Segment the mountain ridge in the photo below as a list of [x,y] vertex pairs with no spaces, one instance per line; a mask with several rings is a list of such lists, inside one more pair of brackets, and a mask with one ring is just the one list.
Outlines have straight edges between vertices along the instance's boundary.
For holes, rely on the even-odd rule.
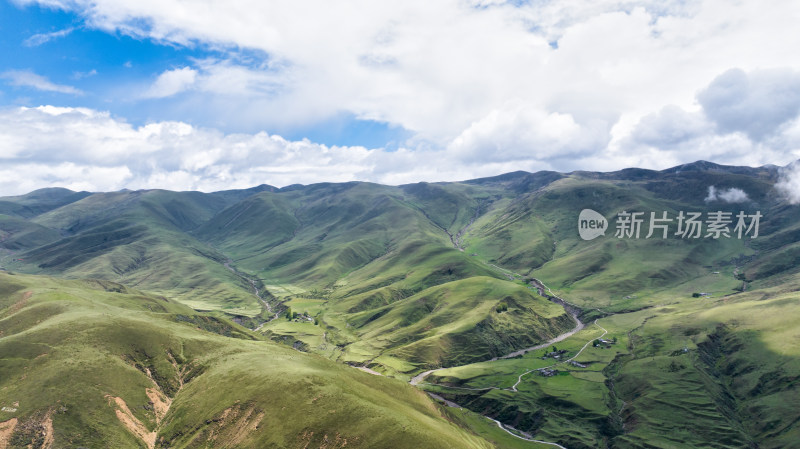
[[[779,349],[781,340],[795,338],[786,327],[800,288],[800,210],[786,203],[775,187],[782,169],[775,167],[729,167],[700,161],[659,171],[628,169],[611,172],[518,172],[458,182],[425,182],[390,186],[367,182],[319,183],[278,188],[266,185],[210,193],[156,189],[94,193],[47,189],[21,196],[0,198],[0,267],[19,276],[50,276],[77,282],[98,282],[112,290],[134,291],[165,298],[183,309],[181,323],[223,329],[263,345],[279,344],[332,362],[324,372],[346,364],[404,382],[423,372],[444,368],[418,386],[472,411],[443,410],[448,418],[502,447],[527,447],[480,414],[542,439],[571,447],[644,447],[677,445],[672,436],[682,421],[708,427],[715,436],[735,431],[743,440],[777,446],[800,432],[792,422],[800,417],[774,406],[776,396],[797,394],[792,350]],[[761,214],[759,236],[685,239],[677,236],[679,212],[700,212],[704,220],[713,212]],[[622,211],[665,214],[672,218],[663,237],[648,238],[646,220],[639,237],[614,234]],[[583,209],[593,209],[609,222],[606,234],[588,242],[578,236],[578,216]],[[707,440],[696,430],[683,436],[691,447],[738,447],[735,438]],[[558,347],[505,359],[497,358],[559,337]],[[155,432],[170,441],[191,444],[169,426]],[[231,408],[239,416],[259,416],[259,409]],[[748,318],[762,312],[774,328]],[[204,395],[196,390],[187,400],[201,405]],[[586,326],[573,334],[575,312]],[[570,312],[553,300],[556,295],[568,301]],[[164,336],[184,331],[164,324]],[[731,376],[743,365],[741,386]],[[770,424],[785,429],[782,434],[769,431]],[[0,360],[16,367],[12,355]],[[735,192],[723,198],[710,192]],[[105,299],[89,308],[102,310]],[[570,355],[556,362],[561,349]],[[132,400],[120,391],[111,396]]]

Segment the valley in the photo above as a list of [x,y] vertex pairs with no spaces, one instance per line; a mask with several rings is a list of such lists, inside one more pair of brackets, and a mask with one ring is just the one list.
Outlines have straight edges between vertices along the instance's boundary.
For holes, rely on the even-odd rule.
[[[114,443],[115,447],[474,447],[524,448],[789,447],[800,439],[800,413],[795,408],[800,372],[798,316],[800,210],[775,194],[778,168],[729,167],[700,162],[662,171],[631,169],[610,173],[521,172],[461,182],[389,186],[357,182],[205,193],[152,190],[93,193],[48,189],[0,200],[0,405],[17,411],[0,413],[6,447]],[[612,226],[621,211],[678,213],[684,211],[763,213],[758,238],[676,238],[677,222],[668,224],[670,238],[618,238],[611,233],[587,242],[577,235],[577,213],[587,208],[599,211]],[[740,203],[704,201],[708,187],[743,189],[749,199]]]

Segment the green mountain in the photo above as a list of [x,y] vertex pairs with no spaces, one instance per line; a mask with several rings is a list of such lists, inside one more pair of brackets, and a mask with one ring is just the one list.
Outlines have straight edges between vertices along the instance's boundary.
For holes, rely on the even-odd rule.
[[[153,190],[149,191],[103,193],[95,194],[29,218],[31,226],[23,236],[9,231],[14,246],[5,245],[19,256],[9,265],[33,273],[56,274],[73,278],[102,278],[182,299],[197,309],[210,310],[223,309],[233,314],[259,314],[260,304],[253,296],[250,284],[224,266],[227,257],[188,234],[241,196],[229,193],[205,194],[197,192],[172,192]],[[46,244],[21,245],[20,240],[33,234]]]
[[[46,429],[51,418],[57,442],[60,428],[74,430],[87,444],[135,435],[116,422],[117,434],[79,432],[83,425],[99,427],[98,412],[129,416],[121,405],[109,406],[104,396],[146,403],[148,387],[176,403],[159,419],[151,409],[127,409],[165,447],[226,446],[302,446],[298,435],[308,435],[310,447],[323,446],[320,436],[360,447],[407,447],[422,440],[380,441],[352,409],[398,422],[424,420],[424,432],[442,432],[434,447],[539,447],[538,440],[570,447],[790,447],[797,438],[800,415],[789,405],[798,393],[797,296],[800,261],[800,207],[788,205],[774,187],[781,175],[779,167],[729,167],[701,161],[661,171],[630,169],[609,173],[520,172],[461,182],[387,186],[359,182],[269,187],[211,193],[153,190],[87,194],[47,188],[24,196],[0,198],[0,264],[9,271],[34,275],[3,276],[11,299],[41,283],[53,294],[87,288],[83,302],[46,302],[53,308],[24,314],[9,302],[5,319],[16,335],[54,336],[76,306],[76,333],[87,337],[59,349],[66,359],[96,367],[98,358],[83,347],[150,369],[129,372],[138,379],[100,388],[89,380],[73,392],[100,395],[80,423],[69,424],[52,411],[63,387],[55,385],[50,396],[37,392],[42,380],[23,382],[25,402],[39,403],[17,419]],[[359,389],[359,382],[372,382],[379,391],[348,393],[350,412],[340,419],[310,411],[305,389]],[[262,427],[253,417],[273,415],[259,400],[279,393],[299,399],[280,401],[295,414]],[[587,241],[578,236],[580,212],[593,209],[606,219],[606,234]],[[175,392],[189,366],[175,357],[203,361],[205,381]],[[79,330],[81,314],[115,323],[124,335]],[[696,213],[703,231],[697,238],[681,238],[678,218]],[[10,348],[1,368],[19,377],[27,365]],[[411,380],[419,388],[462,406],[439,408],[403,382]],[[739,239],[735,229],[738,213],[750,221],[759,214],[758,237],[752,228]],[[715,213],[727,214],[727,237],[709,234]],[[618,234],[630,212],[642,219],[640,233]],[[233,429],[253,429],[251,439],[235,440]],[[136,345],[141,338],[146,358],[117,339]],[[383,376],[370,376],[345,365],[350,364]],[[150,383],[136,392],[122,387]]]
[[2,407],[0,441],[4,447],[409,447],[492,447],[485,441],[453,424],[419,391],[401,381],[387,379],[259,339],[247,330],[215,316],[202,314],[164,297],[149,295],[109,281],[69,281],[45,277],[0,273],[0,403]]

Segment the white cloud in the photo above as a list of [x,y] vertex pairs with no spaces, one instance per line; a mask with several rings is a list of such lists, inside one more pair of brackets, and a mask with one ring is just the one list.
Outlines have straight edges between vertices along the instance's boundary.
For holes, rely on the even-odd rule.
[[698,99],[709,118],[714,121],[723,132],[743,132],[752,139],[758,141],[778,130],[781,125],[796,118],[800,112],[800,73],[789,69],[755,71],[749,74],[740,69],[731,69],[714,79],[709,86],[698,94]]
[[[285,2],[199,0],[190,4],[177,0],[18,0],[76,11],[89,27],[175,45],[215,49],[215,58],[192,60],[189,66],[166,70],[145,90],[144,97],[167,99],[158,103],[180,120],[253,130],[265,129],[272,145],[276,130],[305,129],[341,114],[382,122],[409,130],[413,137],[396,153],[346,149],[334,153],[355,158],[346,162],[332,157],[330,148],[310,143],[282,143],[282,152],[299,144],[315,168],[327,161],[339,168],[328,172],[334,177],[392,181],[458,179],[509,169],[612,170],[630,166],[662,168],[703,158],[722,163],[749,165],[783,164],[800,157],[800,123],[797,116],[797,79],[800,68],[800,55],[787,49],[800,48],[800,33],[795,32],[800,3],[788,0],[771,2],[710,0],[546,0],[531,2],[461,0],[384,2],[304,0]],[[243,176],[230,159],[232,134],[196,128],[180,139],[169,129],[139,142],[148,127],[126,127],[125,138],[111,139],[120,148],[135,148],[131,141],[162,148],[206,134],[219,146],[211,148],[200,138],[198,156],[170,156],[167,149],[160,149],[166,174],[179,169],[193,175],[219,166],[216,178]],[[277,177],[295,173],[297,183],[312,177],[275,164],[297,160],[276,154],[270,173]],[[87,120],[104,129],[124,128],[124,122],[98,116],[95,110]],[[84,139],[90,131],[72,123],[67,129]],[[261,134],[253,133],[240,138],[250,142]],[[77,159],[86,152],[76,148]]]
[[594,153],[604,148],[608,144],[610,123],[599,121],[582,124],[577,123],[572,115],[567,113],[547,113],[543,111],[529,108],[519,103],[509,103],[503,109],[491,111],[488,115],[473,123],[450,143],[449,150],[461,159],[478,161],[490,159],[496,162],[533,159],[542,160],[567,158]]
[[72,78],[78,80],[85,78],[96,76],[98,72],[95,68],[85,72],[78,71],[74,71],[72,75]]
[[712,131],[710,125],[701,114],[689,112],[674,105],[668,105],[656,113],[647,115],[641,119],[637,126],[630,134],[630,138],[640,143],[663,149],[676,148],[701,136],[707,135]]
[[[697,153],[684,153],[680,150],[669,152],[666,161],[663,153],[644,147],[636,151],[618,154],[582,148],[603,145],[597,136],[604,135],[564,114],[548,114],[533,110],[516,113],[500,111],[481,121],[443,150],[401,148],[395,151],[354,146],[326,146],[305,139],[294,141],[264,132],[228,134],[175,121],[164,121],[135,126],[106,112],[83,108],[42,106],[34,108],[0,109],[0,159],[2,163],[0,189],[7,194],[22,193],[41,187],[57,185],[88,190],[115,190],[123,188],[161,188],[209,191],[249,187],[264,183],[281,186],[298,183],[337,182],[356,180],[395,184],[423,181],[456,181],[514,171],[563,170],[565,165],[574,164],[594,170],[610,170],[625,166],[672,166],[697,159]],[[733,138],[708,144],[710,149],[742,147],[733,163],[747,162],[753,151],[750,141],[736,141],[742,136],[734,133]],[[746,193],[738,188],[718,189],[711,187],[709,200],[732,202],[748,201]],[[800,168],[786,175],[779,188],[800,195]],[[496,144],[511,149],[507,151],[493,151],[494,142],[488,137],[495,133],[508,137]]]
[[720,201],[728,203],[740,203],[749,201],[749,197],[743,190],[738,188],[718,189],[713,185],[708,187],[708,194],[704,201],[708,203],[709,202]]
[[22,43],[26,46],[32,47],[41,45],[50,41],[64,37],[70,34],[75,30],[71,27],[65,29],[53,32],[36,34],[27,39]]
[[[86,17],[88,26],[184,45],[206,44],[215,48],[255,50],[269,55],[261,63],[237,65],[220,60],[220,74],[213,75],[214,65],[192,67],[208,74],[207,82],[194,85],[196,98],[182,99],[192,106],[204,101],[221,117],[250,121],[259,116],[263,130],[289,122],[305,125],[343,111],[396,125],[417,133],[417,138],[441,147],[509,101],[519,101],[546,114],[568,114],[581,125],[594,121],[639,118],[670,104],[686,108],[694,102],[696,90],[733,66],[749,71],[759,67],[800,67],[800,58],[784,49],[800,47],[800,35],[795,32],[798,2],[778,1],[765,8],[760,2],[621,0],[590,1],[586,0],[521,2],[444,0],[391,2],[302,0],[280,3],[243,0],[222,3],[208,0],[188,4],[175,0],[76,0],[68,2],[41,1],[77,11]],[[169,95],[189,85],[188,72],[186,78],[152,94]],[[224,84],[225,75],[258,82]],[[243,103],[241,89],[253,95]]]
[[[746,72],[736,69],[728,71],[713,79],[710,84],[697,92],[698,104],[682,107],[667,105],[657,112],[645,115],[636,122],[618,123],[615,137],[609,145],[616,159],[627,155],[633,156],[635,165],[653,168],[663,168],[703,158],[725,164],[758,166],[768,164],[785,164],[797,159],[800,154],[800,73],[784,70],[761,70]],[[636,154],[649,156],[636,158]]]
[[793,205],[800,204],[800,163],[795,162],[786,168],[782,169],[779,181],[775,184],[775,188],[779,193],[788,203]]
[[136,127],[103,112],[90,109],[44,106],[0,110],[0,157],[3,161],[1,189],[5,194],[22,193],[41,187],[57,185],[88,190],[115,190],[123,188],[163,188],[207,191],[249,187],[263,183],[279,186],[297,183],[334,182],[361,180],[395,184],[428,180],[460,180],[522,169],[533,170],[549,168],[547,164],[530,157],[516,161],[495,161],[469,160],[449,151],[417,150],[400,149],[394,152],[360,147],[331,147],[304,140],[292,141],[262,132],[253,134],[224,134],[212,129],[199,128],[180,122],[158,122]]
[[8,80],[11,85],[23,87],[30,87],[38,90],[45,91],[76,95],[83,95],[81,91],[71,86],[57,84],[52,82],[45,77],[37,74],[29,70],[10,70],[0,73],[0,77]]
[[161,73],[155,81],[146,91],[143,95],[146,98],[162,98],[171,96],[186,90],[194,84],[197,74],[196,70],[187,67],[170,70]]

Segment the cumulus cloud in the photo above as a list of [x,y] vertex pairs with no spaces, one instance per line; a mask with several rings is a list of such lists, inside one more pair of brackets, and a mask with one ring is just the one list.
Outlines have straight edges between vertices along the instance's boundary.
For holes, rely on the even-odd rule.
[[[164,73],[150,92],[151,96],[169,96],[191,85],[194,93],[181,99],[196,110],[219,111],[218,116],[208,118],[208,124],[230,117],[244,122],[260,120],[261,130],[285,123],[305,125],[345,112],[358,117],[389,123],[417,133],[417,139],[443,147],[477,123],[516,99],[551,117],[569,115],[581,127],[603,128],[609,118],[633,121],[670,103],[683,107],[692,104],[699,80],[705,82],[733,66],[749,70],[756,67],[797,66],[797,59],[780,49],[800,47],[800,37],[795,31],[798,3],[789,1],[774,3],[767,9],[757,2],[629,0],[592,1],[588,0],[523,2],[463,0],[386,2],[305,0],[277,3],[245,0],[229,3],[201,0],[190,5],[178,0],[147,2],[128,0],[18,0],[70,9],[85,17],[86,26],[176,45],[195,46],[201,44],[235,53],[240,49],[263,56],[244,65],[223,61],[193,65],[198,76],[193,85],[189,68]],[[249,81],[243,84],[223,82],[228,75]],[[243,103],[243,90],[251,97]]]
[[38,90],[45,91],[76,95],[83,95],[81,91],[71,86],[58,84],[52,82],[48,79],[29,70],[9,70],[4,72],[0,73],[0,77],[8,80],[11,85],[23,87],[30,87]]
[[43,187],[58,186],[77,191],[108,191],[117,190],[127,181],[131,180],[132,174],[129,168],[125,166],[116,166],[106,167],[63,162],[55,165],[30,162],[32,163],[4,164],[0,171],[0,190],[5,194],[20,194],[29,192]]
[[146,91],[143,95],[146,98],[162,98],[171,96],[181,92],[192,86],[195,82],[197,72],[189,67],[185,67],[177,69],[169,70],[161,73],[155,81]]
[[370,151],[359,147],[328,147],[305,141],[287,141],[281,137],[264,133],[248,134],[224,134],[214,130],[197,128],[182,122],[157,122],[137,127],[113,117],[109,113],[89,109],[51,107],[9,109],[0,113],[0,156],[8,176],[2,186],[4,192],[18,192],[49,185],[79,186],[91,190],[116,190],[124,187],[137,188],[156,187],[213,190],[256,185],[266,182],[276,184],[328,180],[341,181],[353,180],[354,173],[369,167],[364,161]]
[[41,187],[57,185],[86,190],[115,190],[123,188],[161,188],[208,191],[249,187],[263,183],[280,186],[296,183],[337,182],[360,180],[397,184],[431,179],[456,180],[491,175],[512,170],[541,168],[542,164],[535,161],[489,163],[464,161],[445,151],[434,151],[401,149],[393,152],[356,146],[332,147],[304,140],[292,141],[263,132],[251,134],[225,134],[215,130],[195,127],[181,122],[156,122],[137,127],[103,112],[90,109],[45,106],[0,111],[0,158],[3,168],[0,172],[0,190],[7,194],[22,193]]
[[[511,169],[612,170],[630,166],[664,168],[704,157],[722,163],[749,165],[782,164],[800,157],[800,133],[796,94],[800,57],[785,49],[800,47],[796,24],[800,2],[776,1],[767,8],[757,1],[611,0],[534,1],[462,0],[388,2],[304,0],[284,2],[198,0],[190,5],[179,0],[16,0],[74,11],[83,18],[82,26],[200,50],[201,57],[185,62],[186,67],[162,67],[148,88],[138,90],[135,100],[158,98],[158,125],[170,129],[182,120],[220,127],[228,132],[196,127],[179,142],[201,134],[219,147],[189,163],[189,156],[169,157],[167,150],[157,150],[172,166],[158,165],[152,173],[211,173],[210,159],[220,166],[215,176],[243,176],[228,160],[232,135],[256,137],[262,129],[271,140],[287,130],[307,129],[341,115],[385,123],[408,131],[412,137],[395,153],[349,147],[335,154],[366,157],[349,160],[329,159],[343,177],[387,181],[456,179]],[[111,120],[101,126],[125,128],[143,148],[159,147],[176,138],[172,130],[140,141],[148,127],[129,127],[122,119],[95,117],[95,110],[80,123]],[[312,167],[331,157],[330,148],[306,142]],[[73,123],[65,129],[85,137],[86,130]],[[230,134],[230,129],[247,130],[250,134]],[[127,138],[110,140],[124,148]],[[133,180],[146,170],[132,169]],[[296,159],[276,157],[274,163]],[[296,183],[311,179],[299,174]],[[344,167],[354,170],[345,176]]]
[[[618,137],[609,145],[622,154],[655,155],[668,166],[697,160],[701,158],[725,164],[758,166],[768,164],[783,164],[800,157],[800,73],[789,70],[757,70],[749,73],[737,69],[723,72],[697,93],[697,104],[684,107],[669,104],[654,113],[646,114],[633,124],[617,124]],[[665,166],[650,162],[650,167],[661,168]]]
[[796,162],[781,170],[780,180],[774,186],[779,193],[788,203],[793,205],[800,204],[800,163]]
[[631,139],[643,144],[665,149],[677,148],[686,143],[708,134],[711,130],[709,124],[701,114],[689,112],[674,105],[668,105],[656,113],[649,114],[643,117],[630,135]]
[[756,142],[778,130],[784,124],[796,118],[800,112],[800,72],[788,69],[759,70],[747,73],[740,69],[732,69],[716,77],[708,87],[699,93],[697,97],[706,115],[724,132],[743,132]]
[[608,132],[612,124],[602,121],[591,121],[587,123],[578,123],[573,115],[566,113],[549,113],[515,102],[501,109],[491,111],[488,115],[473,123],[451,142],[448,148],[452,153],[462,159],[473,160],[487,160],[486,154],[492,154],[495,162],[533,159],[546,160],[568,158],[595,153],[606,146],[610,137]]
[[[306,140],[288,140],[278,135],[266,133],[226,133],[177,121],[158,121],[136,126],[107,112],[86,108],[42,106],[33,108],[0,109],[0,190],[5,194],[24,193],[37,188],[58,185],[76,189],[109,191],[124,188],[161,188],[209,191],[249,187],[263,183],[280,186],[298,183],[362,181],[396,184],[423,181],[457,181],[519,170],[564,170],[565,160],[595,170],[611,170],[614,158],[636,157],[626,161],[625,166],[641,166],[640,161],[649,158],[658,161],[662,154],[645,150],[630,156],[605,157],[602,151],[582,151],[582,145],[604,145],[590,125],[582,124],[567,114],[547,114],[536,110],[522,113],[498,112],[481,121],[444,149],[402,148],[392,151],[354,146],[328,146]],[[777,188],[793,201],[800,201],[800,168],[785,174]],[[748,201],[747,193],[737,188],[718,189],[712,185],[707,201],[739,202]],[[494,142],[488,136],[498,129],[509,137],[498,144],[515,149],[510,152],[493,151]],[[669,161],[673,166],[686,161]],[[513,117],[528,117],[518,122]]]
[[727,203],[740,203],[749,201],[749,197],[743,190],[738,188],[718,189],[713,185],[708,187],[708,194],[704,201],[707,202],[721,201]]

